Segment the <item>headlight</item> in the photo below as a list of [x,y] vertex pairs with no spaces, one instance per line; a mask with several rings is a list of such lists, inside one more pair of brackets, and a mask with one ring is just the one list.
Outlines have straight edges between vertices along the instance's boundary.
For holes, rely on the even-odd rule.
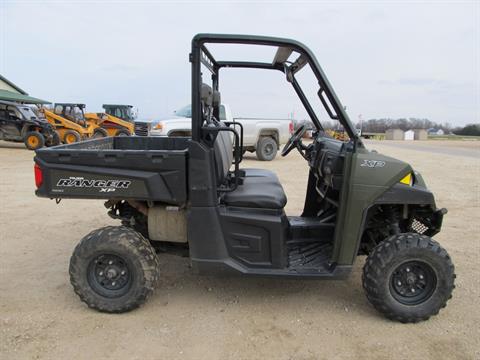
[[412,173],[410,173],[408,174],[400,180],[400,183],[411,186],[413,186],[414,181],[414,177]]

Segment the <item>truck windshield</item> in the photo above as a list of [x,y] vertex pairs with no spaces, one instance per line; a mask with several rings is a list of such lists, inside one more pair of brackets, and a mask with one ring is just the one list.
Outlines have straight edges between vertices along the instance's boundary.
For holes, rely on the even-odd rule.
[[175,110],[175,115],[182,117],[191,118],[192,114],[191,107],[191,105],[186,105],[180,109],[176,111]]
[[[192,114],[191,107],[191,105],[187,105],[182,108],[178,110],[175,111],[175,115],[182,117],[191,118]],[[226,112],[225,107],[226,106],[222,105],[220,107],[220,120],[223,121],[227,119],[226,116]]]
[[221,105],[219,111],[219,116],[221,121],[227,120],[226,119],[226,113],[225,106],[223,105]]

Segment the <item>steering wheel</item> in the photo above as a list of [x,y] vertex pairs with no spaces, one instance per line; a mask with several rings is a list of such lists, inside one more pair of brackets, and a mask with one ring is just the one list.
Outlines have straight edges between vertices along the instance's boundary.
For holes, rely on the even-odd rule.
[[303,123],[294,133],[287,142],[282,150],[281,155],[283,158],[287,155],[296,147],[300,152],[303,156],[304,145],[300,142],[303,136],[306,131],[306,127]]

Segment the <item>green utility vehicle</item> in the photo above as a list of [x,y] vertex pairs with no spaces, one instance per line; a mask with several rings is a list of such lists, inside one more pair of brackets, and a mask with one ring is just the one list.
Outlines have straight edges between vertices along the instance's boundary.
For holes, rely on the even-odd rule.
[[[111,137],[37,150],[35,160],[36,195],[49,198],[75,198],[106,199],[110,217],[121,220],[122,226],[108,226],[91,232],[83,238],[73,253],[70,264],[70,276],[75,292],[92,308],[106,312],[123,312],[138,307],[152,292],[161,272],[161,251],[189,256],[193,267],[201,273],[218,273],[305,279],[339,279],[348,276],[358,255],[367,255],[362,281],[368,299],[376,309],[389,318],[403,322],[416,322],[428,319],[446,305],[454,287],[454,267],[448,254],[432,237],[440,231],[445,210],[438,208],[421,175],[405,162],[367,150],[313,54],[306,46],[293,40],[258,36],[199,34],[193,38],[190,59],[192,67],[192,137]],[[288,199],[276,174],[271,171],[241,167],[243,129],[239,123],[220,121],[219,73],[232,68],[260,69],[282,73],[302,102],[314,126],[313,143],[302,143],[305,126],[299,126],[281,152],[283,157],[293,150],[299,151],[309,169],[304,208],[300,216],[287,216],[284,209]],[[339,121],[348,135],[348,140],[342,141],[326,136],[316,112],[297,79],[297,75],[308,67],[318,83],[318,99],[331,119]],[[254,45],[271,48],[276,54],[269,62],[249,62],[215,58],[213,49],[232,46]]]

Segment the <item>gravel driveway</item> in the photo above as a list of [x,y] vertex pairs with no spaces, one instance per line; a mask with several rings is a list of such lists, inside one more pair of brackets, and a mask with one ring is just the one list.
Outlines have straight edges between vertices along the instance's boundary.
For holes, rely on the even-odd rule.
[[[369,142],[369,146],[381,152],[410,162],[423,176],[435,194],[438,205],[450,209],[444,223],[444,229],[436,238],[450,253],[456,266],[457,287],[447,308],[427,322],[405,325],[386,320],[371,307],[364,296],[360,281],[364,258],[359,258],[352,274],[347,281],[302,281],[249,278],[202,277],[191,273],[188,259],[161,254],[162,271],[160,287],[146,305],[135,311],[120,315],[101,314],[88,309],[73,293],[68,276],[68,263],[70,255],[80,238],[91,230],[115,222],[108,217],[101,201],[81,200],[65,200],[60,203],[34,197],[33,153],[16,144],[0,142],[0,182],[1,200],[0,213],[0,359],[7,359],[208,359],[480,359],[480,315],[479,226],[480,222],[479,191],[480,166],[478,158],[405,147],[392,146],[381,142]],[[282,181],[288,197],[287,213],[294,215],[302,212],[308,169],[304,160],[293,151],[287,158],[277,158],[274,162],[260,163],[248,154],[243,166],[254,167],[263,166],[275,170]]]

